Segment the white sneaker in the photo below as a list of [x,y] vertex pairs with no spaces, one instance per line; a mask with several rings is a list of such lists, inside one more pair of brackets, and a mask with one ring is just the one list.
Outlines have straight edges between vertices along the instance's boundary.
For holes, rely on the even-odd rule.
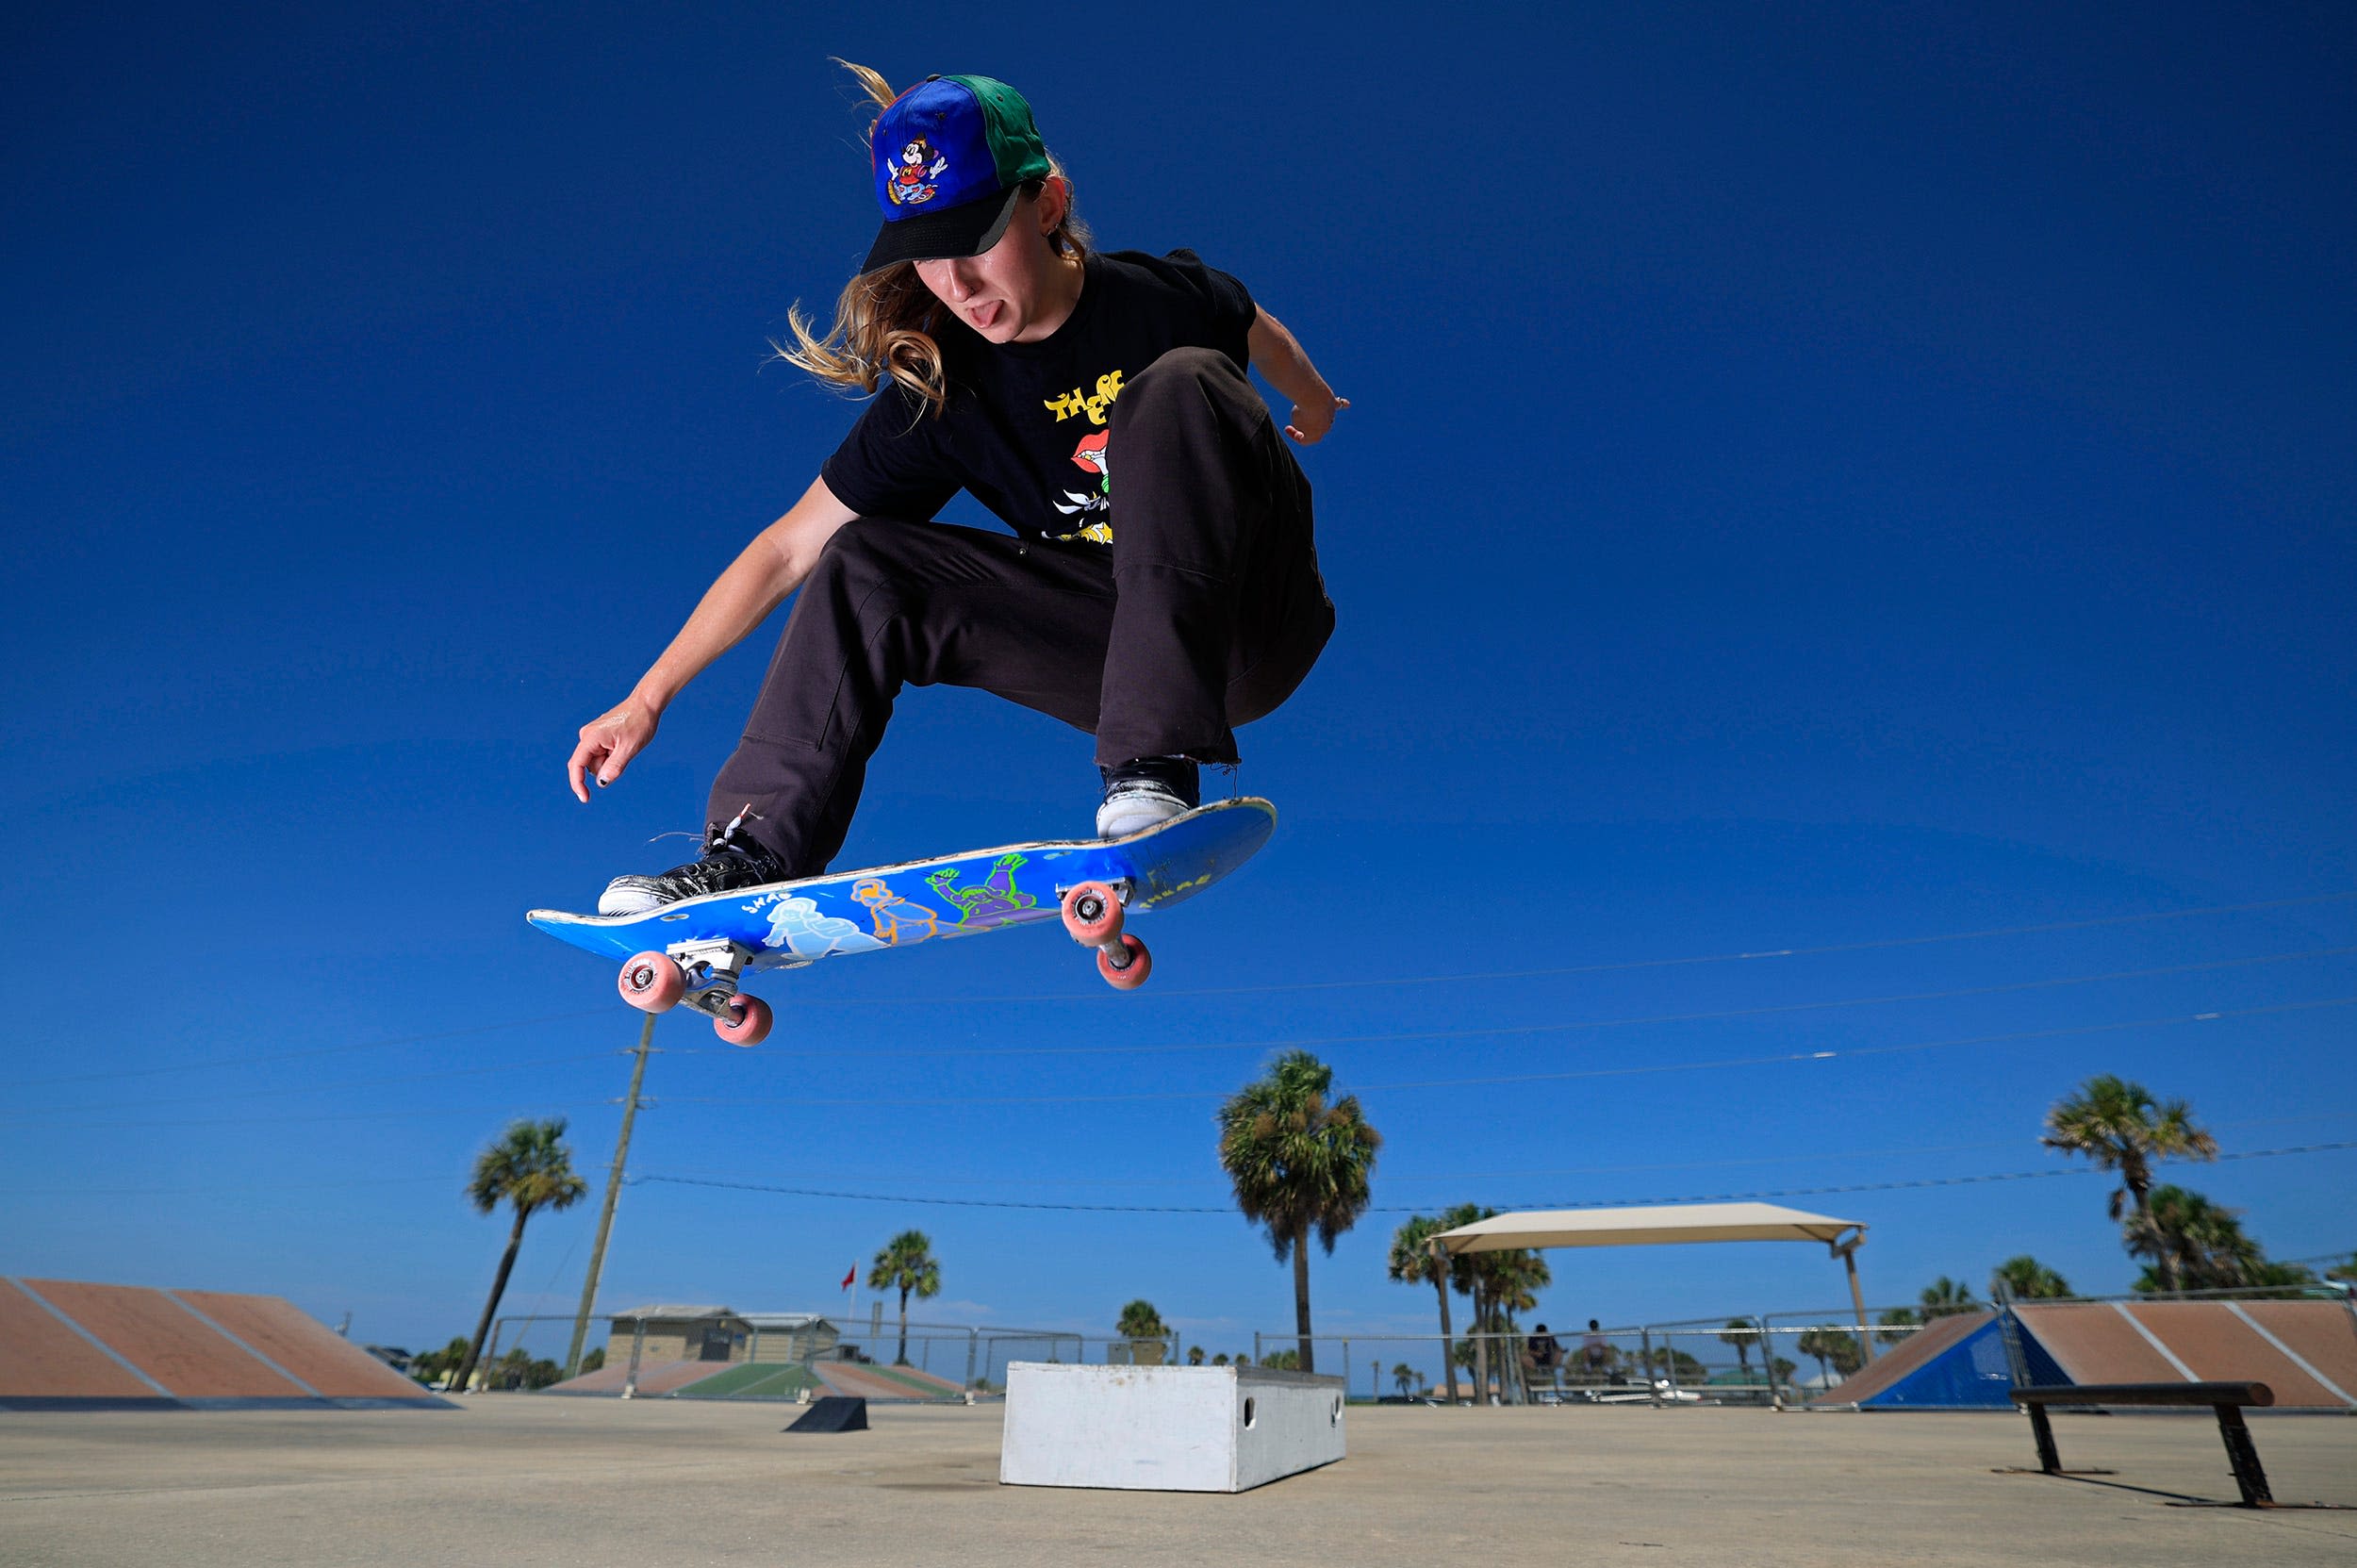
[[1102,839],[1113,839],[1138,833],[1181,815],[1193,808],[1164,784],[1141,781],[1118,786],[1107,795],[1096,813],[1096,835]]

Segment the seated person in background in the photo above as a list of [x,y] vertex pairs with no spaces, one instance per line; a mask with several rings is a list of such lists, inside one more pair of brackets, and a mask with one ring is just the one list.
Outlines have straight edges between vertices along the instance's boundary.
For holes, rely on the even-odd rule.
[[1602,1333],[1598,1320],[1591,1319],[1588,1324],[1588,1332],[1582,1342],[1582,1359],[1588,1381],[1599,1382],[1604,1380],[1611,1357],[1609,1344]]
[[1561,1346],[1550,1332],[1546,1324],[1542,1322],[1536,1325],[1535,1331],[1526,1339],[1526,1349],[1531,1365],[1536,1373],[1546,1378],[1552,1387],[1560,1388]]

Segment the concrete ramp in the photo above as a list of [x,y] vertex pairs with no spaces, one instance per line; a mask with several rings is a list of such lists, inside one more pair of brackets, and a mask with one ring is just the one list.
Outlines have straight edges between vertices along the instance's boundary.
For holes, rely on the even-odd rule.
[[9,1278],[0,1279],[0,1410],[453,1408],[276,1297]]

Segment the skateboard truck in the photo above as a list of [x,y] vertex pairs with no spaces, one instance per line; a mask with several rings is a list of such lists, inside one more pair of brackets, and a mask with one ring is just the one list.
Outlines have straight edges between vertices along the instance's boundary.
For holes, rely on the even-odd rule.
[[1125,906],[1133,887],[1128,878],[1089,882],[1057,889],[1063,925],[1076,941],[1096,950],[1098,974],[1113,988],[1127,990],[1142,985],[1152,968],[1150,954],[1140,939],[1123,931]]
[[752,1046],[766,1036],[774,1019],[769,1006],[758,998],[740,993],[739,979],[753,954],[750,949],[725,939],[703,939],[672,944],[661,951],[644,951],[626,961],[618,978],[618,988],[625,1002],[645,1012],[659,1013],[682,1002],[713,1017],[716,1034],[733,1045]]

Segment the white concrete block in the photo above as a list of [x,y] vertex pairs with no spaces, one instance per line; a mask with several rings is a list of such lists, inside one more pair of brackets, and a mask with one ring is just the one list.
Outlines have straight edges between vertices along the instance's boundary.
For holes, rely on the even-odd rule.
[[1236,1493],[1339,1460],[1344,1455],[1344,1392],[1342,1378],[1249,1367],[1101,1366],[1014,1362],[1009,1364],[1000,1477],[1002,1484]]

